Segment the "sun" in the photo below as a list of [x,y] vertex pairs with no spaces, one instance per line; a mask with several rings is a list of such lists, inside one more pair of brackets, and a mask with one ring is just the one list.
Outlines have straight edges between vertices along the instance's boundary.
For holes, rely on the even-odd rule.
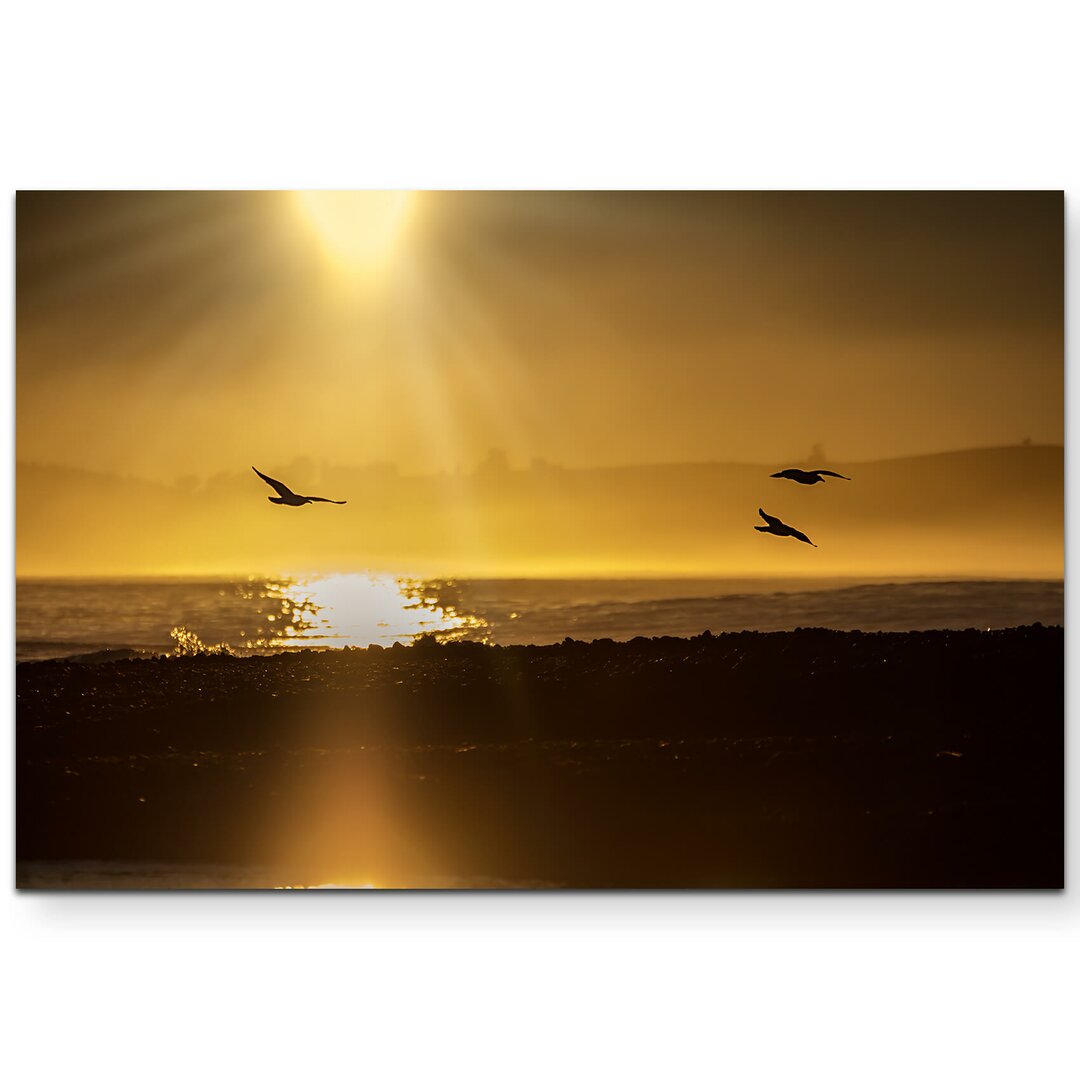
[[384,263],[392,252],[410,215],[413,193],[406,191],[300,191],[293,194],[301,213],[315,231],[324,249],[343,270],[358,271],[374,269]]

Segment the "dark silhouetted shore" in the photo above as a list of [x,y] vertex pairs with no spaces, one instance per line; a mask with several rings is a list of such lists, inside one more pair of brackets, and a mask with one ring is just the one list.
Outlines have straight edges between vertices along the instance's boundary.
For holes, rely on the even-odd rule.
[[[58,660],[17,666],[17,848],[19,885],[62,884],[65,868],[81,863],[229,866],[204,884],[361,882],[385,885],[543,883],[580,887],[1061,887],[1063,883],[1063,632],[1038,625],[1007,630],[872,634],[821,630],[505,647],[459,644],[250,657],[212,656],[86,664]],[[236,874],[237,868],[266,868],[274,880]]]

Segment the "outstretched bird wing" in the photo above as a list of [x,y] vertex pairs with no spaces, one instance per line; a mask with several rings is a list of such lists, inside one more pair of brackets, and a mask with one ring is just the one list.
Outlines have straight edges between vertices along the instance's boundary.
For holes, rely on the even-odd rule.
[[849,478],[833,471],[818,469],[820,470],[813,470],[813,472],[820,476],[828,476],[850,480]]
[[286,485],[260,472],[254,467],[252,467],[254,472],[277,492],[279,496],[286,497],[295,497],[295,493],[290,490]]
[[783,524],[781,520],[765,513],[760,507],[758,513],[769,526],[778,526]]
[[335,500],[318,497],[307,496],[309,502],[318,502],[333,503],[339,505],[345,505],[346,501],[342,500],[342,501]]
[[817,547],[804,533],[789,527],[790,531],[789,535],[794,538],[815,547]]

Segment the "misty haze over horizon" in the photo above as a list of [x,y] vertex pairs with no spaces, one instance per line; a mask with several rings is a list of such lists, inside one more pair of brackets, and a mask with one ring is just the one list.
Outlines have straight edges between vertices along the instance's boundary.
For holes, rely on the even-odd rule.
[[[302,491],[315,484],[328,495],[348,500],[348,506],[285,508],[268,503],[264,483],[246,468],[191,483],[163,484],[84,471],[19,463],[17,489],[17,568],[20,576],[114,576],[118,574],[283,574],[367,570],[425,576],[743,576],[1002,576],[1060,578],[1064,561],[1064,448],[1026,445],[840,465],[853,477],[808,488],[769,476],[769,465],[718,463],[574,469],[539,463],[517,470],[497,456],[469,474],[404,475],[387,466],[352,469],[298,464],[277,476]],[[759,506],[810,533],[819,549],[754,533]]]
[[[326,474],[375,474],[399,476],[404,479],[471,477],[500,472],[524,472],[549,470],[574,472],[717,466],[774,470],[781,467],[822,468],[856,467],[886,462],[1030,447],[1064,451],[1063,443],[1041,443],[1027,437],[1010,443],[933,449],[915,453],[864,459],[833,457],[820,442],[801,456],[765,461],[712,458],[705,460],[635,460],[583,466],[539,457],[519,461],[511,460],[501,448],[493,448],[470,464],[427,470],[409,470],[393,460],[379,459],[357,462],[317,460],[303,453],[289,459],[279,457],[266,468],[279,479],[295,479],[299,484],[318,482]],[[219,469],[197,473],[179,469],[163,475],[149,475],[130,471],[105,469],[86,462],[71,464],[62,461],[19,458],[16,464],[25,467],[95,474],[99,476],[195,490],[198,485],[228,477],[248,476],[251,464],[240,463],[233,469]]]

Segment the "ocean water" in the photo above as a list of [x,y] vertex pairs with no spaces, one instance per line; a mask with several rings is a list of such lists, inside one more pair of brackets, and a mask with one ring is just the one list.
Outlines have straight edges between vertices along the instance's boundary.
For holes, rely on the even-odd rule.
[[80,656],[89,659],[188,652],[221,646],[237,654],[274,652],[285,649],[387,646],[431,633],[442,640],[467,639],[499,644],[547,644],[569,637],[584,640],[747,630],[772,631],[808,627],[893,631],[945,628],[996,628],[1041,622],[1046,625],[1064,624],[1064,593],[1062,581],[1002,580],[711,579],[707,580],[426,580],[351,573],[297,579],[252,577],[241,580],[17,581],[17,660]]

